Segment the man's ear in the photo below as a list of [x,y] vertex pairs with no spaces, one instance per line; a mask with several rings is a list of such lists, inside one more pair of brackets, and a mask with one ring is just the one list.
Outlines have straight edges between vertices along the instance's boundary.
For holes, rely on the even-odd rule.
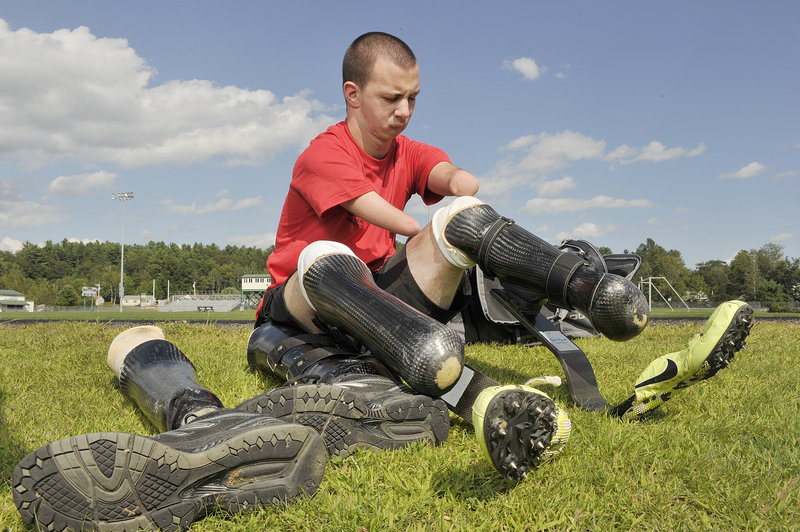
[[343,86],[343,93],[346,101],[349,106],[353,108],[360,108],[360,89],[357,84],[351,81],[346,81]]

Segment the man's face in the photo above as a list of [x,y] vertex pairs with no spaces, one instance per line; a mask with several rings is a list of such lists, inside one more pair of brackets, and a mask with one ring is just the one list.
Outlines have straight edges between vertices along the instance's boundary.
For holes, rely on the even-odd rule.
[[389,59],[380,56],[375,63],[369,80],[361,90],[361,106],[362,124],[372,136],[379,140],[387,141],[396,137],[407,127],[414,110],[416,97],[420,91],[419,84],[419,71],[418,66],[406,69],[399,66]]

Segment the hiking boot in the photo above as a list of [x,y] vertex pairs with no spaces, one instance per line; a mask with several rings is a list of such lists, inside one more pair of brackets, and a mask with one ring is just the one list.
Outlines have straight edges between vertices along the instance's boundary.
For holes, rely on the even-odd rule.
[[44,446],[24,457],[13,472],[12,487],[14,501],[25,522],[47,530],[62,529],[116,531],[146,529],[179,530],[187,528],[194,520],[218,509],[236,513],[255,507],[289,503],[299,497],[314,494],[322,478],[327,458],[321,438],[309,428],[258,415],[221,409],[179,428],[153,437],[111,432],[95,433],[66,438]]
[[399,385],[391,379],[377,375],[351,375],[338,377],[336,383],[291,384],[270,390],[239,405],[235,409],[264,414],[313,428],[323,437],[328,453],[332,456],[346,457],[358,449],[397,449],[418,441],[437,444],[446,440],[449,430],[449,411],[443,401],[428,396],[415,394],[407,387]]
[[501,474],[512,480],[519,480],[527,477],[528,473],[542,462],[553,457],[561,451],[571,432],[571,423],[566,413],[544,393],[532,387],[521,385],[506,385],[487,388],[480,393],[473,406],[472,420],[480,447]]
[[745,341],[754,322],[753,309],[744,302],[735,300],[726,302],[718,306],[702,327],[701,333],[689,341],[687,348],[681,351],[664,355],[654,360],[641,374],[635,384],[635,394],[627,401],[616,408],[618,415],[627,418],[634,418],[653,410],[670,398],[673,390],[684,388],[702,380],[712,377],[719,371],[727,367],[736,353],[745,346]]

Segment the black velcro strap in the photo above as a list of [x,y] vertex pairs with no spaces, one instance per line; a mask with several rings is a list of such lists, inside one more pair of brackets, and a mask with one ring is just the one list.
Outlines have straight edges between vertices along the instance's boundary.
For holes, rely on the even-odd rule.
[[502,230],[515,223],[513,219],[504,217],[500,217],[488,228],[481,240],[480,246],[478,250],[477,263],[483,271],[484,275],[494,279],[495,276],[488,266],[488,261],[489,249]]
[[459,379],[452,389],[440,397],[452,412],[459,416],[467,422],[472,423],[472,408],[479,394],[486,388],[499,385],[499,383],[477,370],[466,364]]
[[295,347],[303,345],[324,346],[333,346],[334,344],[332,340],[326,336],[321,334],[309,334],[294,335],[286,338],[277,344],[271,353],[268,354],[270,360],[275,366],[279,366],[285,353]]
[[567,296],[568,283],[574,272],[581,266],[589,264],[577,255],[572,253],[564,252],[558,256],[548,272],[545,288],[547,296],[551,302],[559,306],[568,307]]
[[292,377],[295,377],[301,374],[309,367],[323,359],[339,355],[348,355],[352,357],[352,353],[348,353],[344,351],[327,347],[318,347],[305,352],[302,356],[297,358],[293,364],[288,369],[287,374]]

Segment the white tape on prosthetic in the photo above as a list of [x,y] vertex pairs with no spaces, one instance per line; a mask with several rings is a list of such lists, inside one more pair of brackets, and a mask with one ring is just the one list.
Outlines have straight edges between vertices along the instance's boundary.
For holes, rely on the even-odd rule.
[[133,349],[146,342],[153,340],[166,340],[162,329],[158,327],[149,325],[132,327],[124,331],[116,336],[109,347],[107,361],[109,368],[113,371],[117,378],[120,378],[121,373],[125,358]]
[[452,218],[459,212],[467,208],[485,203],[472,196],[460,196],[446,206],[439,208],[434,214],[431,221],[431,225],[436,243],[448,262],[457,267],[465,269],[475,265],[475,262],[471,260],[468,256],[448,242],[445,236],[445,229]]
[[325,256],[336,254],[350,255],[357,258],[354,252],[348,247],[341,243],[333,241],[316,241],[306,246],[301,253],[298,259],[298,279],[303,297],[314,312],[318,312],[311,301],[306,291],[303,280],[305,273],[312,264],[318,259]]

